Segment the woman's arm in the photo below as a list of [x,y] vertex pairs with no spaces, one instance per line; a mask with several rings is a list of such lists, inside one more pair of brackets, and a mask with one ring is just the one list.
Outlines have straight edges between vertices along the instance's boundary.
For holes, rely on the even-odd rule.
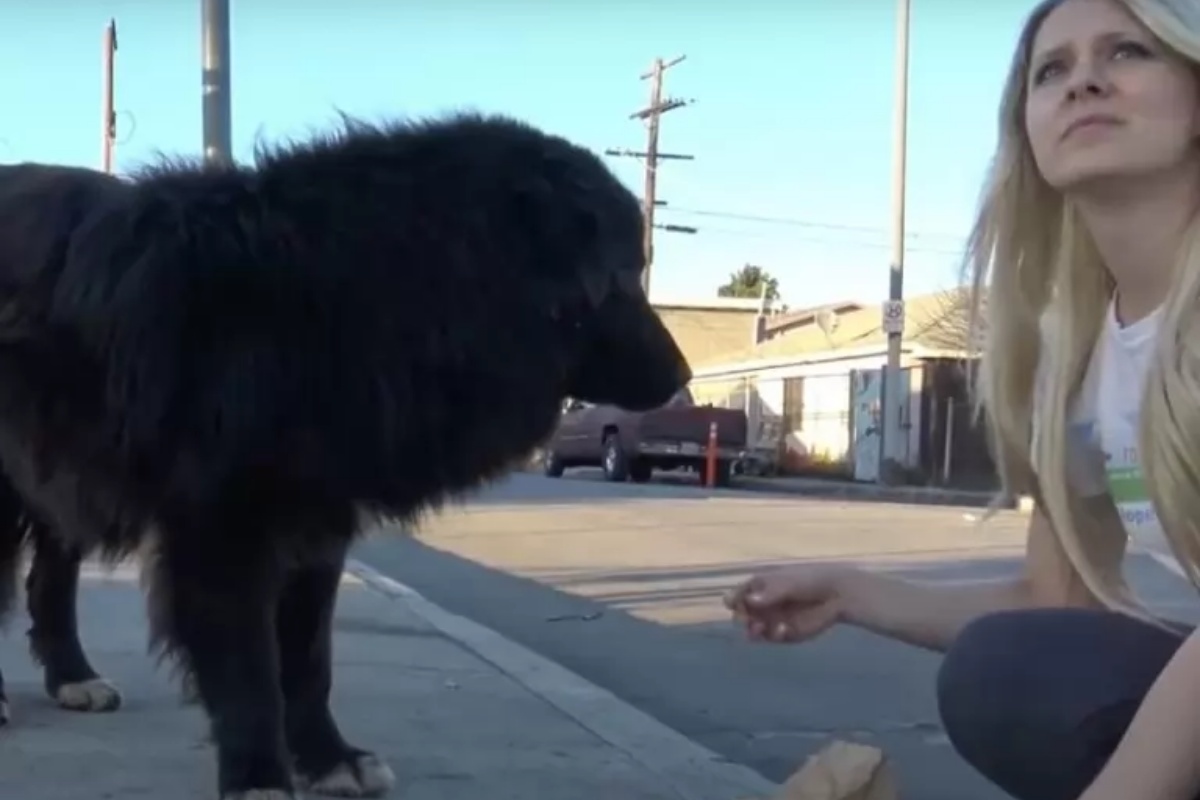
[[1017,578],[968,585],[942,586],[864,570],[850,570],[840,575],[836,582],[836,594],[839,599],[838,620],[904,643],[942,653],[956,637],[960,630],[975,618],[991,612],[1032,606],[1032,595],[1026,580]]
[[1079,800],[1192,800],[1200,794],[1200,688],[1200,632],[1192,634],[1179,649],[1151,688],[1111,759]]
[[[1021,574],[1005,580],[953,586],[939,586],[855,569],[841,574],[836,582],[842,621],[899,641],[942,652],[966,624],[983,614],[1010,609],[1037,607],[1100,607],[1100,603],[1087,589],[1067,558],[1044,512],[1035,507],[1028,526],[1025,563]],[[1084,503],[1091,520],[1098,562],[1105,569],[1118,569],[1124,554],[1126,538],[1110,502],[1100,498]]]

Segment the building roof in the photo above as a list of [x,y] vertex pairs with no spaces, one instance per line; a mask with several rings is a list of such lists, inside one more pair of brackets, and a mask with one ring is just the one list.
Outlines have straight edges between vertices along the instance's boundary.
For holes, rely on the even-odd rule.
[[810,325],[817,324],[822,315],[836,315],[858,310],[864,308],[861,303],[854,301],[835,302],[807,308],[786,311],[766,317],[764,334],[768,337],[804,325]]
[[[708,362],[721,355],[753,347],[757,339],[758,319],[763,304],[759,298],[714,298],[654,302],[653,306],[692,365]],[[762,333],[765,338],[779,336],[796,328],[815,325],[822,315],[843,313],[863,307],[858,302],[843,302],[793,310],[783,307],[774,311],[769,301],[762,316]]]
[[[749,343],[721,352],[712,352],[706,359],[693,361],[693,367],[709,369],[746,362],[831,353],[841,349],[862,351],[869,348],[886,346],[887,336],[881,325],[882,304],[845,303],[825,307],[824,319],[811,309],[811,322],[780,333],[757,345]],[[960,288],[907,298],[905,305],[905,327],[903,337],[906,345],[921,347],[933,351],[963,353],[969,322],[968,291]]]
[[712,307],[700,305],[666,305],[655,303],[655,308],[663,322],[674,338],[689,363],[694,364],[709,360],[721,353],[733,351],[753,345],[758,306],[757,299],[751,307]]
[[[726,297],[715,296],[702,298],[652,298],[652,305],[657,309],[727,311],[757,312],[763,305],[762,299],[758,298]],[[768,301],[767,306],[768,311],[772,308],[772,303]]]

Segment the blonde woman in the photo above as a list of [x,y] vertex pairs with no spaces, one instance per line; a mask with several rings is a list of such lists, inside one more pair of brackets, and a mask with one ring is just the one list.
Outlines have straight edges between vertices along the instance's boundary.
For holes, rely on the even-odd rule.
[[728,603],[753,637],[775,642],[805,641],[838,622],[855,625],[898,640],[945,652],[937,684],[941,717],[951,742],[969,763],[1018,800],[1193,800],[1200,797],[1200,633],[1156,618],[1127,590],[1121,567],[1131,541],[1197,584],[1200,564],[1200,0],[1050,0],[1033,10],[1020,40],[1002,102],[999,146],[972,241],[974,283],[987,298],[987,337],[979,386],[1007,490],[1035,495],[1024,573],[1010,583],[938,589],[864,571],[799,567],[754,577],[731,593]]

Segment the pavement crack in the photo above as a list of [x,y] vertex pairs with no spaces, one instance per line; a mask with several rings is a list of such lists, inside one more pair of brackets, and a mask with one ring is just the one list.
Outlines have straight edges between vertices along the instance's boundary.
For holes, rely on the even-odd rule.
[[582,614],[563,614],[548,617],[544,620],[548,622],[577,621],[588,622],[596,620],[602,617],[604,613],[602,610],[590,613]]
[[867,738],[877,736],[910,733],[925,735],[939,735],[943,733],[942,725],[934,721],[919,720],[915,721],[887,721],[861,726],[810,726],[777,730],[748,732],[746,738],[753,741],[765,741],[778,739],[797,738],[807,739],[834,736],[846,736]]

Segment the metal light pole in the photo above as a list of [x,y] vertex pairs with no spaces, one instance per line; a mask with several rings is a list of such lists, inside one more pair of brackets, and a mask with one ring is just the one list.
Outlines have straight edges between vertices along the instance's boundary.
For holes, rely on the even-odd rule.
[[202,0],[202,79],[203,147],[205,161],[210,164],[232,164],[230,50],[229,0]]
[[903,286],[905,249],[906,152],[909,52],[910,0],[897,0],[897,54],[893,140],[892,208],[892,252],[890,269],[889,298],[884,305],[882,314],[883,328],[887,334],[887,363],[881,389],[882,421],[882,436],[878,482],[891,483],[897,478],[895,473],[903,452],[900,408],[902,400],[900,359],[905,317]]

